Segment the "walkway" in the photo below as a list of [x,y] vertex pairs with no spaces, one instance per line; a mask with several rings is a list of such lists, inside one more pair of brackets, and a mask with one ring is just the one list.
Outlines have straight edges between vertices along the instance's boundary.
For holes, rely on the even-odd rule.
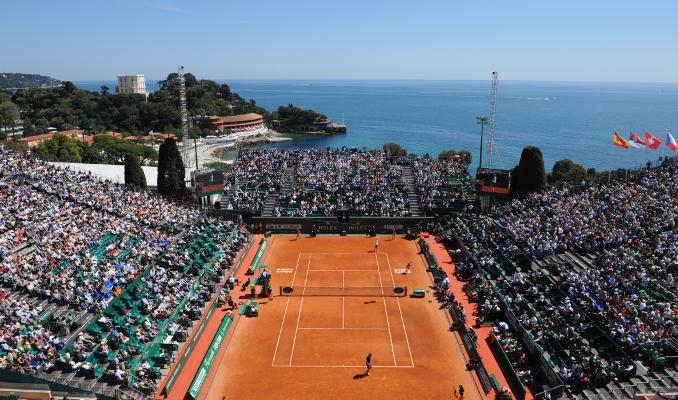
[[[455,266],[447,250],[443,244],[437,242],[433,236],[424,238],[430,247],[430,252],[435,255],[440,267],[446,272],[450,279],[450,291],[454,294],[455,298],[463,307],[464,312],[466,316],[466,326],[474,330],[478,338],[478,345],[477,350],[487,371],[490,376],[494,374],[502,387],[510,387],[506,378],[493,353],[486,340],[492,330],[491,326],[484,325],[479,328],[473,328],[477,307],[477,303],[470,302],[466,293],[463,289],[464,283],[458,280],[454,274]],[[525,399],[530,400],[534,398],[528,387]],[[494,392],[490,392],[486,398],[489,399],[494,399]]]

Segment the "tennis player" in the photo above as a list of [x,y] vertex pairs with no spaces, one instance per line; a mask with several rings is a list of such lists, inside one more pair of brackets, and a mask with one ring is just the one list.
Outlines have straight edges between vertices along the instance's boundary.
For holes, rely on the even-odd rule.
[[296,232],[296,239],[294,240],[300,240],[301,238],[301,232],[302,231],[298,230]]
[[368,376],[370,375],[370,371],[372,367],[372,355],[373,354],[369,353],[366,358],[366,373],[364,373]]

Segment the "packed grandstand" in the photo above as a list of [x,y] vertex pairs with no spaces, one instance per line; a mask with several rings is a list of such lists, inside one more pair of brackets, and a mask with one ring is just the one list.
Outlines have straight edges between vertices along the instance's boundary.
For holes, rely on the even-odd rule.
[[0,366],[5,369],[66,383],[79,380],[77,387],[109,394],[119,387],[129,387],[147,395],[154,391],[162,369],[172,358],[161,345],[168,338],[180,338],[191,324],[200,317],[205,302],[216,289],[210,274],[223,274],[250,236],[233,222],[205,217],[195,208],[188,208],[145,192],[134,192],[86,174],[57,168],[27,156],[3,148],[0,152],[0,270],[3,274],[0,295]]
[[[244,150],[239,153],[227,183],[227,199],[223,206],[227,209],[261,215],[267,211],[274,217],[300,216],[335,216],[340,209],[350,210],[352,215],[362,216],[403,217],[416,215],[414,209],[420,204],[426,209],[451,208],[465,198],[465,191],[473,191],[468,184],[469,171],[467,162],[462,157],[434,158],[388,157],[383,150],[370,150],[344,147],[339,149],[315,150]],[[267,198],[272,200],[270,211],[265,209]]]
[[[678,388],[678,372],[674,369],[678,354],[678,303],[673,275],[678,262],[678,164],[668,158],[659,166],[636,171],[626,179],[554,186],[540,192],[494,205],[489,211],[480,213],[467,162],[459,158],[390,158],[381,150],[343,148],[322,150],[241,150],[228,176],[221,208],[251,216],[290,217],[331,217],[344,208],[354,216],[387,218],[429,215],[417,226],[443,242],[456,263],[456,276],[449,276],[433,261],[429,263],[442,300],[456,308],[458,303],[447,287],[451,278],[462,282],[469,297],[479,304],[476,324],[491,324],[501,353],[508,359],[518,385],[540,391],[545,385],[567,395],[585,398],[629,398],[642,389]],[[2,368],[68,384],[77,379],[77,387],[95,391],[127,388],[150,396],[156,390],[176,352],[161,344],[170,339],[183,347],[187,331],[204,312],[205,301],[219,291],[218,278],[231,268],[250,236],[246,228],[229,220],[204,216],[198,209],[181,205],[148,192],[136,192],[83,173],[56,168],[27,155],[4,149],[0,150],[0,263],[2,275],[0,298],[0,362]]]

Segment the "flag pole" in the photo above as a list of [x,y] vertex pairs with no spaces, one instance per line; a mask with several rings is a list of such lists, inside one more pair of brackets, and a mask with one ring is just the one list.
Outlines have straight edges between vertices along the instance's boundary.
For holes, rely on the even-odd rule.
[[627,149],[626,150],[626,180],[628,183],[629,179],[629,164],[631,163],[630,159],[631,157],[629,154],[631,153],[631,149],[629,148]]

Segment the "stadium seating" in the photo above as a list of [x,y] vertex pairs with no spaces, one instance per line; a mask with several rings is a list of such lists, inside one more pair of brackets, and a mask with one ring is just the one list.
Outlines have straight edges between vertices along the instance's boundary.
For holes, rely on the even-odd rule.
[[60,383],[110,395],[118,388],[148,395],[154,391],[163,367],[171,361],[174,352],[187,337],[187,331],[204,310],[205,303],[217,289],[214,278],[229,268],[247,239],[247,234],[232,222],[204,217],[193,208],[187,208],[145,192],[131,192],[123,187],[99,180],[89,175],[56,168],[30,157],[0,147],[0,164],[3,174],[0,180],[0,286],[0,368],[31,374]]

